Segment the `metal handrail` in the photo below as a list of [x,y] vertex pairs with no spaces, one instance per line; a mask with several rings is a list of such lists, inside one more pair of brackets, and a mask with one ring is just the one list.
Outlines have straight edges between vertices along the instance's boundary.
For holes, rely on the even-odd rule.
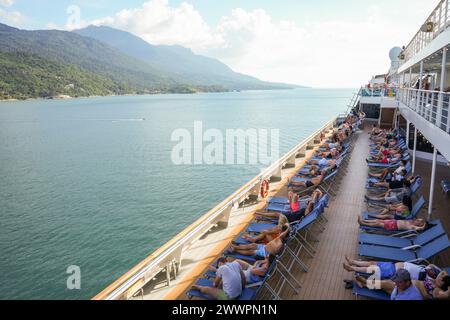
[[440,91],[405,88],[398,89],[397,100],[418,114],[423,118],[445,132],[450,133],[450,93]]
[[162,247],[124,275],[111,285],[92,299],[97,300],[112,300],[119,299],[130,290],[137,291],[144,285],[136,286],[136,284],[143,279],[152,279],[163,270],[160,265],[168,264],[178,251],[182,250],[188,245],[209,231],[212,226],[222,217],[225,211],[230,210],[241,198],[245,196],[260,183],[264,179],[269,178],[281,170],[289,159],[298,155],[301,150],[313,142],[326,130],[334,126],[338,118],[336,117],[330,121],[296,146],[257,176],[235,192],[220,204],[209,212]]
[[437,6],[430,15],[425,22],[425,24],[429,23],[433,23],[435,29],[431,32],[425,32],[420,29],[412,39],[403,52],[405,56],[403,63],[405,63],[413,57],[418,53],[430,43],[439,35],[444,31],[450,26],[450,16],[449,12],[450,6],[450,0],[441,0]]

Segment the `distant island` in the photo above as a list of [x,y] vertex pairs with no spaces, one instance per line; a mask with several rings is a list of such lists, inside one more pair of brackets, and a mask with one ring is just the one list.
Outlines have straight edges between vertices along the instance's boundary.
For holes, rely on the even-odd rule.
[[48,99],[113,95],[175,93],[189,94],[201,92],[220,92],[252,90],[294,89],[300,86],[278,83],[265,82],[256,78],[235,72],[230,68],[218,60],[195,54],[190,50],[179,46],[155,46],[130,33],[107,27],[90,27],[71,32],[54,30],[27,31],[0,24],[0,100],[42,98]]

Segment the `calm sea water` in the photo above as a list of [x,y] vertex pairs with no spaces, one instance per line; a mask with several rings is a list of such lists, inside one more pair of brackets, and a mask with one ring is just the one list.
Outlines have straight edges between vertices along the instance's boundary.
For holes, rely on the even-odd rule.
[[[180,128],[193,129],[194,121],[201,120],[205,128],[230,129],[280,129],[282,154],[286,152],[337,114],[344,111],[353,90],[298,89],[300,90],[188,95],[110,97],[61,101],[0,102],[0,299],[89,299],[258,173],[261,167],[248,165],[220,166],[174,166],[171,161],[171,151],[175,144],[171,139],[172,131]],[[81,268],[81,290],[66,289],[67,267],[75,264]]]

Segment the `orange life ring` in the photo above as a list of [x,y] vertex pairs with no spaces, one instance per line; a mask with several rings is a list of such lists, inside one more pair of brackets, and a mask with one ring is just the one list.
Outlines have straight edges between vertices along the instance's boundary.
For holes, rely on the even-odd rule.
[[264,180],[261,185],[261,190],[260,194],[262,198],[267,198],[267,197],[269,193],[269,182],[266,180]]

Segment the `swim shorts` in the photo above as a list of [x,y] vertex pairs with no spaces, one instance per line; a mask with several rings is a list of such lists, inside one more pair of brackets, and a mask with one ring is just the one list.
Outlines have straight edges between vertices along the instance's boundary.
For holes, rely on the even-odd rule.
[[398,227],[397,222],[396,220],[385,220],[384,223],[384,229],[386,229],[388,231],[398,231]]

